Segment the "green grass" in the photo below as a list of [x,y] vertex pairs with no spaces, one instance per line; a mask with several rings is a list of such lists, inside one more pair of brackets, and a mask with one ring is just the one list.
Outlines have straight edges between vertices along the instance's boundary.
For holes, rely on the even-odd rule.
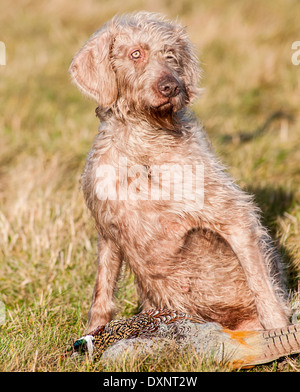
[[[288,269],[292,300],[298,299],[300,247],[300,114],[299,107],[300,85],[300,68],[291,63],[291,44],[299,38],[300,9],[297,0],[236,1],[214,0],[182,0],[170,1],[130,0],[125,3],[118,0],[88,0],[84,2],[65,0],[38,1],[2,0],[0,16],[1,40],[6,43],[7,65],[0,67],[0,300],[6,305],[6,321],[0,328],[0,371],[129,371],[179,371],[224,370],[219,366],[189,357],[168,356],[153,360],[127,362],[108,367],[90,364],[86,359],[61,361],[61,355],[69,344],[84,332],[93,287],[96,265],[96,234],[78,185],[86,154],[99,125],[94,114],[95,103],[85,99],[70,82],[67,70],[73,55],[92,33],[114,14],[142,9],[162,12],[188,26],[188,31],[199,53],[204,71],[202,86],[207,89],[202,98],[192,108],[202,120],[217,152],[239,184],[253,193],[263,212],[264,223],[269,227],[281,250]],[[137,310],[138,302],[132,276],[124,269],[117,296],[118,310],[117,317],[128,317]],[[276,361],[268,366],[255,367],[254,371],[294,371],[300,368],[298,358]],[[254,133],[278,110],[284,114],[273,119],[262,132],[246,141],[241,135]]]

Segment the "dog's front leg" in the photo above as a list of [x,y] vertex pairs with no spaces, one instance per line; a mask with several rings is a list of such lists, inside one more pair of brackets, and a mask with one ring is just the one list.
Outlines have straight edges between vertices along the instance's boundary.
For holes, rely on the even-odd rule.
[[228,242],[237,256],[245,273],[249,288],[254,293],[259,319],[265,329],[269,329],[283,327],[289,324],[287,316],[284,309],[284,305],[280,301],[273,286],[263,254],[259,246],[257,237],[253,231],[249,230],[241,231],[237,228],[236,230],[232,229],[230,234],[225,236]]
[[117,246],[109,239],[105,239],[101,237],[98,241],[98,253],[96,282],[94,288],[92,302],[88,316],[88,325],[87,330],[88,332],[96,328],[97,326],[105,324],[112,319],[114,308],[113,295],[120,269],[122,260],[121,253]]

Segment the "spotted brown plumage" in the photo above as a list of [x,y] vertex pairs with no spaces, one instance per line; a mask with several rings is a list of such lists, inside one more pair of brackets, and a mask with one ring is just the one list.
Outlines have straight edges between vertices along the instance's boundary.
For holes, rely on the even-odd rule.
[[[94,359],[100,358],[103,353],[108,347],[117,342],[124,339],[145,338],[155,337],[158,333],[159,329],[164,325],[169,325],[176,326],[177,321],[186,320],[197,323],[204,323],[206,322],[196,315],[190,315],[170,310],[162,309],[156,310],[152,310],[144,311],[128,319],[114,320],[104,325],[98,327],[88,334],[93,343],[93,352],[95,352]],[[87,337],[86,336],[77,340],[73,345],[73,351],[82,353],[88,351]]]
[[118,359],[126,351],[128,355],[149,354],[155,354],[166,341],[175,342],[178,348],[189,347],[193,349],[193,353],[202,357],[213,358],[216,362],[229,364],[233,368],[247,367],[270,362],[283,356],[300,352],[300,325],[291,325],[287,327],[273,330],[234,331],[227,329],[216,323],[203,321],[200,317],[166,309],[144,311],[127,319],[115,320],[97,328],[87,335],[83,336],[74,343],[70,351],[74,353],[87,353],[96,362],[102,357],[112,360]]

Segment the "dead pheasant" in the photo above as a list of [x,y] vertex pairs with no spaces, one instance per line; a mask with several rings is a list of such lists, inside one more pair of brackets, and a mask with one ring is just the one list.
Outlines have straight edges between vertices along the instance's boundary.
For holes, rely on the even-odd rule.
[[125,351],[130,354],[149,353],[159,349],[159,346],[167,341],[174,341],[179,349],[188,346],[193,348],[196,354],[213,359],[220,363],[228,363],[233,368],[242,368],[270,362],[280,357],[291,354],[300,353],[300,325],[291,325],[285,328],[273,330],[249,331],[234,331],[226,329],[216,323],[207,322],[196,316],[163,309],[145,311],[128,319],[111,321],[105,325],[100,326],[90,333],[77,340],[73,345],[70,351],[74,353],[82,353],[86,352],[96,360],[101,358],[112,359],[119,358]]

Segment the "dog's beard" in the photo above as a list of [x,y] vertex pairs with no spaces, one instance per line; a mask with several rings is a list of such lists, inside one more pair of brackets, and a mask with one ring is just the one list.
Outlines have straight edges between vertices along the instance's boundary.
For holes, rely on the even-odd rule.
[[147,120],[156,127],[172,131],[178,132],[180,129],[180,121],[178,117],[177,109],[170,103],[165,104],[159,107],[150,107],[148,110]]
[[185,86],[181,86],[181,93],[174,97],[172,97],[167,101],[161,105],[156,107],[150,106],[148,113],[148,121],[153,124],[161,128],[172,131],[179,132],[181,129],[181,124],[179,112],[189,103],[189,98]]
[[124,120],[126,117],[127,121],[131,118],[135,121],[147,121],[153,128],[163,129],[174,132],[180,132],[182,127],[181,120],[180,121],[182,109],[189,103],[188,94],[181,94],[158,106],[153,106],[141,99],[136,102],[133,102],[128,99],[119,99],[114,103],[110,109],[106,110],[100,106],[95,109],[96,115],[103,122],[113,115],[117,116]]

